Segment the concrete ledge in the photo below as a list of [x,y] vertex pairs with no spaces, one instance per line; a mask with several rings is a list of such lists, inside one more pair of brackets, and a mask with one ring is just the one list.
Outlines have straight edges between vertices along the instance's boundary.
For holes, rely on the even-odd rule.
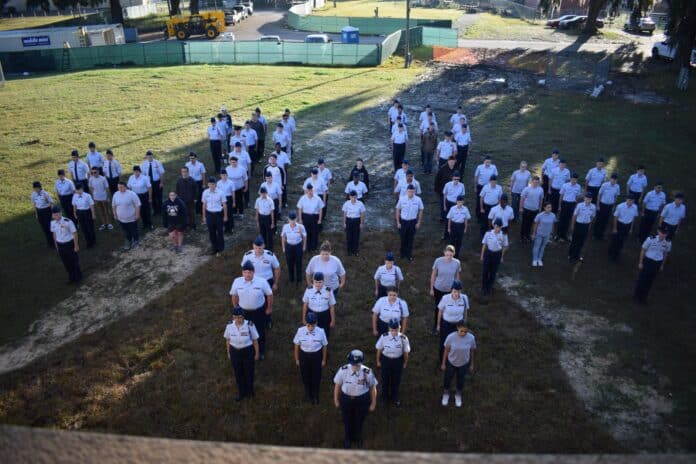
[[291,448],[230,443],[164,439],[97,433],[60,431],[45,429],[11,426],[0,426],[0,461],[14,464],[69,463],[150,463],[157,462],[178,463],[273,464],[326,464],[359,463],[402,464],[419,462],[437,464],[451,463],[464,464],[534,464],[560,463],[571,464],[641,464],[656,463],[683,464],[696,462],[696,455],[493,455],[471,454],[442,454],[365,451],[349,451],[326,449]]

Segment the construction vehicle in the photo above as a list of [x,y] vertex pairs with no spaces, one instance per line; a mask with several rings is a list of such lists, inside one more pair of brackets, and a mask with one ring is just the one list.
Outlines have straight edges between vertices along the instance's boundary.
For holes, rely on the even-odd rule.
[[179,40],[187,40],[190,36],[197,35],[205,35],[207,39],[215,39],[221,33],[225,31],[225,13],[222,11],[206,11],[193,15],[184,15],[172,16],[167,22],[167,35],[170,37],[175,37]]

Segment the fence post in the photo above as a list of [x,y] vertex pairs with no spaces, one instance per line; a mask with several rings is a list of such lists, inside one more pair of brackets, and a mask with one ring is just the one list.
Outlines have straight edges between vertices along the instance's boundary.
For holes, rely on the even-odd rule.
[[331,61],[332,67],[334,64],[334,44],[335,43],[331,42]]

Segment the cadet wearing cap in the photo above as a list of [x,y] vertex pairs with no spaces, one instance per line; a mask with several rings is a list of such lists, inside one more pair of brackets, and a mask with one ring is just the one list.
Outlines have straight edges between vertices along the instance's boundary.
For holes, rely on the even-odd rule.
[[625,240],[632,232],[635,221],[639,216],[638,208],[634,202],[633,198],[629,196],[626,201],[616,206],[614,214],[612,238],[609,245],[608,256],[613,261],[618,261]]
[[133,173],[128,180],[127,185],[130,190],[137,194],[141,204],[140,216],[145,229],[152,229],[151,215],[152,195],[152,190],[150,180],[146,175],[143,175],[140,166],[133,166]]
[[[492,176],[496,176],[497,179],[498,172],[496,166],[492,162],[490,156],[485,156],[482,164],[478,165],[475,171],[474,176],[474,183],[476,187],[477,199],[477,204],[480,193],[484,186],[488,185],[489,182]],[[497,204],[497,198],[496,201]]]
[[211,244],[211,253],[219,257],[224,248],[224,234],[223,227],[228,215],[226,197],[222,192],[216,189],[216,182],[214,177],[210,176],[208,180],[208,188],[203,192],[202,199],[203,214],[202,215],[202,223],[207,226],[209,233],[209,237]]
[[639,204],[644,191],[648,184],[648,180],[645,174],[645,169],[643,165],[639,165],[634,174],[630,176],[627,182],[627,196],[633,197],[636,203]]
[[399,408],[401,404],[399,390],[403,369],[407,367],[409,354],[411,350],[410,343],[406,335],[399,331],[399,318],[392,318],[388,323],[388,332],[379,337],[376,344],[376,366],[381,369],[382,391],[382,399],[385,403],[391,401]]
[[447,229],[450,239],[450,240],[454,247],[454,257],[458,258],[464,235],[468,229],[468,224],[471,217],[469,210],[464,204],[464,195],[459,195],[456,200],[456,204],[451,208],[447,214]]
[[545,195],[549,195],[548,194],[550,187],[550,182],[549,178],[552,170],[558,166],[560,161],[559,158],[559,150],[554,148],[552,151],[551,156],[545,160],[541,167],[542,173],[542,187]]
[[318,244],[319,226],[322,220],[322,209],[324,205],[322,199],[314,194],[313,185],[310,183],[305,186],[305,193],[298,201],[297,206],[299,223],[305,226],[307,234],[307,249],[311,251],[316,250]]
[[244,319],[244,312],[241,307],[236,306],[232,308],[232,320],[227,325],[224,334],[226,341],[226,349],[235,377],[238,393],[235,401],[241,401],[244,397],[254,397],[254,381],[255,361],[259,359],[259,334],[253,322]]
[[558,166],[552,169],[549,175],[549,181],[548,200],[552,205],[554,214],[557,214],[560,204],[560,190],[565,183],[570,181],[571,175],[570,171],[566,167],[566,162],[562,158],[559,162]]
[[230,290],[231,302],[232,306],[240,306],[244,311],[244,318],[254,323],[259,335],[259,351],[262,360],[265,356],[265,338],[266,316],[272,314],[273,293],[267,281],[254,275],[254,264],[248,260],[243,263],[242,270],[242,276],[235,279]]
[[401,269],[394,264],[394,254],[390,251],[386,253],[384,260],[384,265],[379,266],[376,271],[374,276],[375,284],[375,297],[382,297],[387,296],[387,288],[394,287],[398,290],[400,284],[404,279]]
[[[61,169],[57,170],[58,179],[54,182],[54,187],[63,211],[67,218],[71,219],[71,221],[76,222],[76,218],[73,216],[72,197],[76,190],[73,182],[65,177],[65,170]],[[48,216],[50,223],[50,210]]]
[[331,289],[324,285],[324,272],[314,272],[312,280],[312,285],[305,290],[302,300],[303,301],[302,320],[306,322],[308,314],[314,314],[317,319],[317,325],[325,331],[328,340],[332,328],[335,327],[335,308],[336,302],[334,294]]
[[288,213],[288,223],[284,224],[281,232],[282,248],[285,255],[288,272],[289,283],[293,283],[297,284],[304,281],[302,274],[302,269],[303,253],[306,249],[307,243],[307,234],[304,226],[296,222],[297,214],[294,210]]
[[522,223],[520,229],[520,233],[522,241],[527,242],[531,241],[531,230],[534,220],[539,213],[541,209],[544,196],[544,190],[539,186],[540,180],[538,176],[534,176],[530,185],[523,189],[520,198],[520,212],[522,215]]
[[414,196],[415,188],[412,184],[407,187],[407,196],[399,198],[395,210],[396,224],[399,231],[401,241],[400,252],[400,257],[413,261],[412,253],[414,240],[416,232],[420,227],[422,220],[424,206],[420,197]]
[[589,230],[590,225],[596,215],[596,207],[592,202],[592,195],[590,191],[585,194],[584,202],[577,204],[573,216],[570,229],[572,237],[570,245],[568,258],[571,262],[579,260],[583,261],[581,254],[582,249]]
[[346,198],[350,199],[349,198],[350,191],[355,191],[357,194],[357,199],[360,200],[366,199],[368,193],[368,189],[365,183],[360,180],[360,173],[355,170],[352,174],[352,181],[347,184],[345,190]]
[[482,295],[488,295],[491,293],[499,266],[503,261],[506,250],[509,244],[507,235],[502,232],[502,220],[496,219],[493,224],[493,229],[486,232],[482,240],[482,245],[480,259],[483,263],[482,270]]
[[642,211],[642,215],[638,235],[639,240],[642,242],[649,236],[662,208],[666,203],[666,196],[663,190],[662,182],[658,181],[652,190],[646,194],[643,200]]
[[112,150],[108,149],[106,151],[106,160],[103,169],[104,175],[108,182],[110,191],[112,195],[118,190],[118,182],[120,181],[120,177],[122,173],[122,167],[120,163],[115,159]]
[[667,231],[667,239],[671,241],[676,233],[679,226],[686,216],[686,207],[683,202],[684,200],[684,196],[681,192],[675,193],[674,201],[666,205],[660,214],[660,221],[659,225],[664,227]]
[[275,233],[276,224],[275,209],[275,205],[273,201],[268,195],[267,187],[261,187],[259,191],[260,195],[255,202],[255,213],[259,234],[267,245],[268,249],[273,249],[273,237]]
[[444,342],[450,334],[456,331],[456,324],[460,321],[467,321],[468,317],[468,311],[470,307],[467,295],[462,293],[462,283],[458,280],[452,281],[452,289],[450,293],[444,295],[437,306],[438,308],[437,325],[436,329],[440,336],[438,361],[442,360],[442,356],[444,351]]
[[396,130],[392,132],[390,142],[392,153],[394,170],[397,171],[401,165],[401,163],[404,158],[407,149],[408,135],[405,127],[403,123],[397,123]]
[[597,161],[595,167],[590,169],[587,174],[585,179],[586,181],[586,192],[592,193],[593,204],[597,202],[598,194],[601,187],[605,181],[608,173],[604,167],[604,159],[600,157]]
[[488,217],[492,208],[498,204],[503,194],[503,190],[497,183],[497,175],[494,174],[490,176],[487,184],[482,187],[479,193],[478,204],[479,209],[478,213],[481,238],[489,228],[488,225]]
[[[242,259],[241,264],[243,266],[245,262],[249,261],[253,264],[255,277],[261,278],[267,281],[273,292],[276,291],[279,280],[280,272],[280,265],[277,258],[272,251],[264,248],[264,241],[261,236],[257,236],[253,244],[253,249],[246,252]],[[266,319],[268,329],[272,327],[272,318],[270,314]]]
[[364,224],[364,217],[366,209],[363,203],[357,199],[357,192],[352,189],[349,193],[350,199],[344,203],[342,207],[343,215],[344,228],[346,232],[347,255],[359,256],[360,232]]
[[[465,196],[465,191],[464,184],[459,180],[461,179],[460,172],[455,170],[452,174],[452,180],[446,183],[442,192],[442,199],[443,201],[441,206],[443,209],[446,218],[449,211],[456,203],[458,195]],[[445,227],[445,233],[442,239],[446,240],[449,238],[448,227]]]
[[71,160],[68,164],[68,171],[75,186],[83,182],[87,182],[90,170],[88,165],[86,163],[79,159],[79,153],[76,149],[71,152]]
[[189,160],[184,166],[189,169],[189,174],[196,183],[198,196],[195,207],[197,213],[201,213],[202,209],[201,197],[204,189],[203,187],[206,170],[204,164],[198,160],[197,154],[194,152],[189,152]]
[[475,352],[477,348],[475,337],[469,332],[467,323],[463,320],[456,323],[456,332],[451,333],[444,342],[444,351],[442,357],[441,368],[444,372],[444,390],[442,398],[442,405],[447,406],[449,402],[451,382],[456,373],[457,380],[456,380],[455,403],[456,407],[462,407],[462,394],[465,380],[467,373],[474,371],[474,364]]
[[77,230],[73,222],[69,219],[62,217],[60,207],[54,205],[51,210],[52,214],[52,220],[50,225],[50,229],[60,258],[69,276],[69,283],[78,283],[82,278],[82,273],[80,268],[78,254],[79,246]]
[[158,161],[153,158],[153,152],[149,149],[145,155],[145,160],[141,165],[141,169],[148,177],[151,183],[152,191],[152,201],[153,215],[159,214],[162,210],[162,201],[163,181],[165,170],[161,162]]
[[78,219],[81,228],[87,243],[87,248],[93,248],[96,244],[96,236],[95,223],[96,215],[94,207],[94,201],[89,193],[84,192],[83,184],[80,184],[76,189],[76,191],[72,199],[72,205],[74,214]]
[[328,339],[323,329],[317,326],[317,318],[316,314],[309,312],[305,318],[305,326],[298,328],[293,340],[295,365],[300,368],[300,372],[305,392],[305,399],[313,404],[318,404],[319,398],[322,369],[326,364]]
[[557,240],[567,241],[567,236],[570,222],[579,198],[582,192],[582,188],[578,183],[578,173],[573,173],[569,181],[562,185],[559,194],[559,202],[558,206],[559,216],[559,221],[557,229]]
[[640,302],[645,302],[653,282],[659,272],[663,271],[667,258],[672,246],[671,241],[666,239],[668,230],[664,227],[659,227],[657,235],[647,238],[642,244],[638,267],[640,271],[636,283],[634,293],[634,299]]
[[508,195],[504,193],[500,196],[499,204],[491,208],[488,215],[489,227],[492,228],[492,224],[496,219],[500,219],[502,222],[502,231],[506,234],[508,233],[509,223],[514,220],[514,211],[512,207],[508,205]]
[[31,200],[34,207],[37,220],[45,236],[49,248],[54,248],[54,241],[51,229],[51,218],[53,201],[49,193],[42,189],[42,184],[38,181],[34,181],[32,185],[33,189],[31,196]]
[[334,378],[334,403],[337,408],[341,408],[345,432],[344,437],[344,448],[350,448],[354,442],[359,449],[363,447],[362,433],[364,421],[368,412],[376,410],[376,400],[377,394],[376,387],[378,383],[372,370],[362,364],[364,360],[364,356],[361,350],[352,350],[347,357],[348,364],[346,364],[339,369]]
[[617,174],[613,173],[608,182],[604,182],[600,188],[597,197],[597,217],[593,229],[593,235],[596,240],[603,240],[605,229],[617,199],[620,194],[620,186],[617,181],[618,177]]
[[402,332],[406,332],[409,314],[408,305],[405,300],[398,297],[398,290],[394,286],[387,288],[387,296],[379,298],[373,307],[372,311],[373,315],[372,320],[373,335],[378,337],[388,331],[388,323],[391,319],[396,318],[401,322]]

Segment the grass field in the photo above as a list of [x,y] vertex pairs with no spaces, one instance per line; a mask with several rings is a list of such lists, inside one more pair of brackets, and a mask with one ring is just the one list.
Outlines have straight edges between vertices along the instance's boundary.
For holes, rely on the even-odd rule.
[[[9,18],[0,18],[0,31],[5,30],[34,28],[57,27],[72,26],[104,23],[102,16],[95,14],[81,16],[60,15],[48,16],[32,16]],[[124,27],[128,27],[137,28],[139,32],[161,31],[165,26],[169,14],[153,14],[140,18],[126,19],[124,23]]]
[[[374,11],[375,7],[379,7],[379,17],[390,18],[405,18],[406,14],[405,1],[385,1],[363,0],[349,0],[345,1],[337,1],[335,9],[329,0],[323,8],[314,10],[311,15],[325,16],[374,17]],[[428,8],[416,7],[411,9],[411,17],[421,19],[450,19],[454,21],[459,18],[462,14],[461,10],[446,8]]]
[[0,18],[0,30],[7,30],[33,28],[62,26],[68,24],[75,20],[74,16],[66,15],[58,15],[54,16],[32,16],[8,18]]

